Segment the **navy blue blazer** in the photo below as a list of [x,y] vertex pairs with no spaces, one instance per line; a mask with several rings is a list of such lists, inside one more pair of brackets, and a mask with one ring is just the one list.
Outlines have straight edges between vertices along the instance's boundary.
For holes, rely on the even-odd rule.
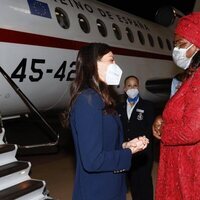
[[72,108],[70,116],[70,120],[76,153],[76,171],[73,195],[73,200],[126,200],[126,190],[125,175],[124,171],[129,170],[132,156],[130,149],[122,149],[123,135],[123,130],[120,119],[117,115],[106,114],[103,112],[104,104],[99,94],[95,91],[91,89],[86,89],[78,96]]
[[145,100],[140,97],[138,102],[135,106],[132,112],[130,119],[128,119],[127,112],[127,103],[126,101],[118,105],[117,106],[116,108],[118,112],[122,122],[124,130],[125,138],[126,141],[130,140],[136,137],[145,135],[146,137],[150,139],[152,136],[152,125],[155,118],[155,111],[153,103],[147,100]]

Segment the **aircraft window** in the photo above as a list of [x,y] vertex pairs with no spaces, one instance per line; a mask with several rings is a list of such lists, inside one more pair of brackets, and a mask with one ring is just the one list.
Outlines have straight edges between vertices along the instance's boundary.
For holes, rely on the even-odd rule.
[[89,33],[90,31],[90,26],[88,21],[84,15],[82,14],[78,14],[78,16],[79,24],[81,28],[85,33]]
[[96,21],[98,29],[100,33],[103,37],[106,37],[107,35],[107,30],[105,25],[103,21],[99,19],[96,20],[98,21]]
[[172,50],[172,46],[169,40],[167,38],[166,40],[167,46],[170,51]]
[[148,38],[150,46],[154,47],[154,42],[153,38],[151,34],[146,35],[148,36]]
[[164,78],[164,79],[148,80],[146,81],[145,86],[146,84],[146,89],[152,93],[163,93],[168,94],[170,93],[171,85],[172,78]]
[[145,44],[145,39],[143,33],[140,31],[137,32],[140,43],[143,45]]
[[55,12],[57,20],[57,21],[62,28],[67,29],[69,28],[70,24],[68,16],[66,12],[62,9],[57,7],[56,9],[55,7]]
[[127,36],[130,42],[133,43],[134,41],[134,39],[132,31],[127,27],[126,30]]
[[114,34],[115,34],[115,37],[119,40],[123,39],[122,38],[122,35],[120,30],[118,26],[119,25],[113,24],[112,26]]
[[164,46],[163,43],[162,39],[158,36],[157,39],[160,47],[162,50]]

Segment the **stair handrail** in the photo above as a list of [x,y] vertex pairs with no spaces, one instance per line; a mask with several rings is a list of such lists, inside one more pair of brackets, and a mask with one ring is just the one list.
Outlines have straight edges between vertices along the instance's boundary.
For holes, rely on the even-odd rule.
[[25,145],[18,145],[19,147],[24,148],[45,147],[48,146],[54,146],[58,144],[59,138],[59,133],[58,135],[55,131],[49,124],[42,116],[39,111],[34,105],[28,98],[21,90],[17,85],[5,71],[0,65],[0,72],[10,85],[15,91],[20,98],[21,98],[24,103],[29,109],[31,111],[35,113],[41,120],[50,131],[51,132],[52,132],[55,137],[56,135],[56,139],[55,142],[43,143],[43,144]]
[[4,132],[3,131],[3,124],[1,112],[0,113],[0,133]]

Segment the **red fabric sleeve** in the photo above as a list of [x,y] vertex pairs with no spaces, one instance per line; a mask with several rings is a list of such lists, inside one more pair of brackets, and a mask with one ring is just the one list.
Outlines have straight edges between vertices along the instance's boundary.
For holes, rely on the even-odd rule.
[[[177,121],[172,121],[163,126],[163,133],[161,138],[162,142],[166,145],[185,145],[194,144],[200,142],[200,74],[199,71],[191,81],[191,83],[187,92],[183,97],[185,106],[183,112],[182,119]],[[174,112],[179,112],[179,105],[177,104],[174,108]]]

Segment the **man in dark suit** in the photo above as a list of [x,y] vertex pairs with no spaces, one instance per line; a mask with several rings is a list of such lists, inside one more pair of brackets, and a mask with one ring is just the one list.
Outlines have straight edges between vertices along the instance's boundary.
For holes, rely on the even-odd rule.
[[148,138],[150,143],[147,148],[143,151],[133,155],[132,162],[132,166],[130,170],[127,175],[127,178],[131,191],[132,198],[135,200],[153,200],[153,190],[152,175],[151,175],[153,163],[153,149],[152,151],[153,144],[152,139],[153,141],[152,132],[152,125],[155,117],[153,104],[149,101],[142,99],[139,95],[139,79],[134,76],[130,76],[125,79],[124,84],[124,89],[126,97],[127,97],[125,101],[117,106],[117,110],[121,119],[123,125],[124,133],[124,138],[126,142],[134,138],[139,137],[144,135]]

